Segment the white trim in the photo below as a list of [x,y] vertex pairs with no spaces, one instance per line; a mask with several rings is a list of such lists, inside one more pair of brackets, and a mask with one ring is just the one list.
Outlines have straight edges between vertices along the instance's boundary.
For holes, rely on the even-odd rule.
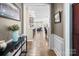
[[64,24],[64,32],[65,44],[65,56],[70,56],[70,4],[68,3],[66,4],[64,4],[64,17],[65,15]]
[[53,34],[55,38],[56,37],[60,43],[63,43],[64,41],[65,40],[61,37],[55,34]]
[[64,54],[64,47],[65,49],[64,44],[64,39],[61,37],[55,34],[53,34],[54,40],[54,49],[53,49],[55,52],[57,56],[63,56]]
[[65,55],[64,52],[64,47],[65,49],[64,44],[64,39],[61,37],[55,34],[52,34],[49,39],[49,48],[50,50],[54,50],[54,52],[55,52],[57,56],[61,56]]
[[60,52],[55,48],[53,49],[57,56],[62,56]]
[[52,36],[48,37],[48,43],[49,41],[48,46],[49,46],[48,49],[53,50],[53,44],[54,46],[53,42],[54,43],[53,39],[54,41],[53,37],[54,39],[53,34],[50,35]]

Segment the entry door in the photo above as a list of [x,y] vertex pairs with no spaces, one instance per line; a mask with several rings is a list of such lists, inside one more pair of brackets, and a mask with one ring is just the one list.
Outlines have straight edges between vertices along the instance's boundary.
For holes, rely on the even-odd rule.
[[73,37],[72,35],[73,43],[73,52],[74,50],[73,55],[79,56],[79,4],[75,3],[77,4],[73,4],[72,7],[73,19],[72,17],[73,21]]

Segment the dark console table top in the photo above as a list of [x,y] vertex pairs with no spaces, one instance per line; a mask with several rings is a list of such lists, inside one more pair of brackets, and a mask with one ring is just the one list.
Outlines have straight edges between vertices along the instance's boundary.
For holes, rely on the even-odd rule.
[[7,46],[4,51],[1,51],[0,49],[0,56],[6,56],[8,52],[9,53],[10,52],[11,53],[13,53],[15,49],[16,50],[15,53],[13,54],[14,56],[17,52],[22,46],[25,42],[23,37],[19,37],[18,41],[16,42],[9,42],[7,45]]

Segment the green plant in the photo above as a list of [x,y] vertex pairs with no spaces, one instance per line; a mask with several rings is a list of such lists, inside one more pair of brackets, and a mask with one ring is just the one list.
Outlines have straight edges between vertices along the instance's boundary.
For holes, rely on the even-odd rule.
[[8,27],[8,30],[11,31],[15,31],[19,30],[19,26],[16,24],[13,25]]

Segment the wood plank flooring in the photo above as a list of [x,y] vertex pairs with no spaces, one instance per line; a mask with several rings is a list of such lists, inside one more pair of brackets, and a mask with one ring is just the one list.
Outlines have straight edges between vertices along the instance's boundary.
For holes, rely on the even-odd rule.
[[28,44],[28,49],[27,56],[56,56],[56,55],[53,50],[49,50],[48,48],[48,44],[47,40],[46,40],[43,32],[37,32],[33,40],[34,41],[29,41]]
[[[55,52],[53,50],[49,50],[49,49],[47,51],[43,51],[42,53],[40,53],[40,55],[38,55],[38,56],[56,56]],[[29,54],[32,48],[32,41],[30,41],[28,42],[28,53],[27,53],[27,56],[32,56]],[[36,56],[37,56],[37,55]]]

